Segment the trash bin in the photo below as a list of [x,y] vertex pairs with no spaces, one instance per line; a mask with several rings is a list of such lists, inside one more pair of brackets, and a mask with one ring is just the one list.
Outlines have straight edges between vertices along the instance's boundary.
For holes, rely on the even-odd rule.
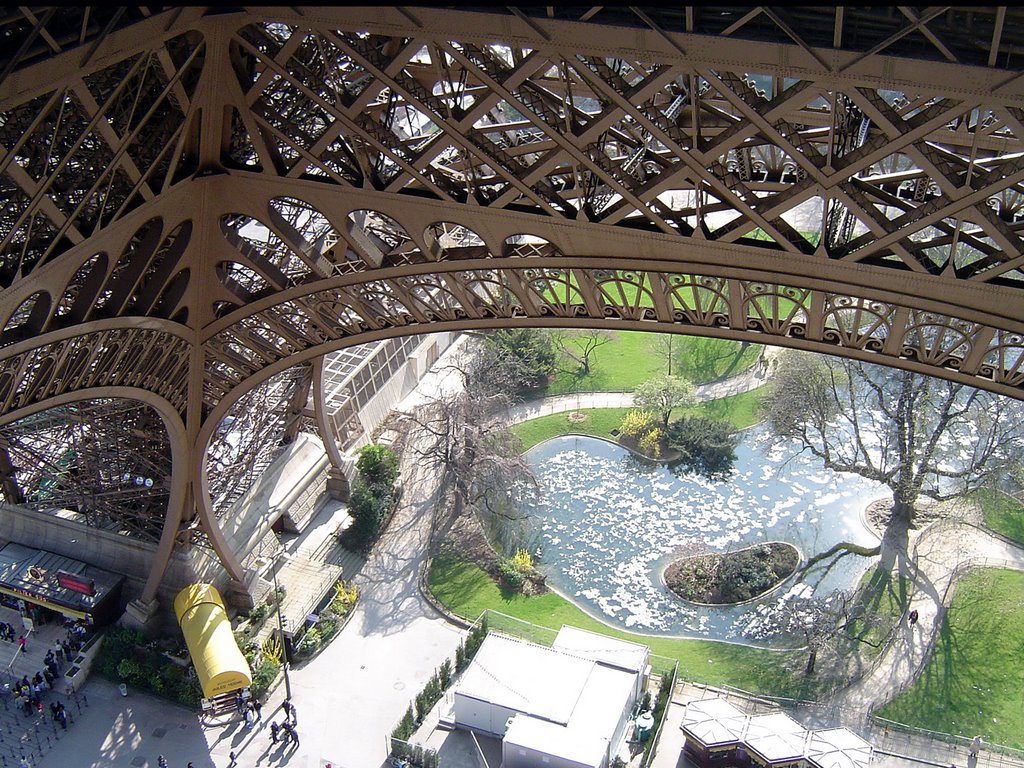
[[126,683],[121,683],[117,686],[122,697],[126,697],[128,694],[127,686]]

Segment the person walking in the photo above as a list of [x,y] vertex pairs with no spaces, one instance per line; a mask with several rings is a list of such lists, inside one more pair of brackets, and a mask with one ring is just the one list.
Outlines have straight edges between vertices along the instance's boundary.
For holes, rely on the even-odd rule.
[[280,726],[275,722],[271,722],[270,726],[271,738],[273,744],[276,744],[278,741],[278,737]]
[[910,612],[909,617],[909,624],[912,626],[916,624],[918,620],[919,616],[919,612],[915,609]]
[[258,698],[254,698],[252,702],[252,706],[254,710],[257,722],[262,720],[261,712],[262,710],[262,704]]
[[19,635],[18,639],[19,649],[20,653],[27,653],[26,644],[26,640],[24,635]]
[[236,753],[233,751],[229,751],[229,758],[230,760],[228,768],[232,768],[237,765],[236,757]]
[[981,749],[982,743],[982,737],[979,735],[975,736],[970,745],[969,750],[969,756],[973,757],[977,757]]

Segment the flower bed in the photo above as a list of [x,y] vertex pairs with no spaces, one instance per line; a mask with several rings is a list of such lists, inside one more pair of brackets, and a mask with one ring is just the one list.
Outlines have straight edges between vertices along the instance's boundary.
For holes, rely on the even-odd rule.
[[770,542],[732,552],[709,554],[677,559],[668,565],[663,576],[666,586],[679,597],[690,602],[715,605],[740,603],[761,596],[775,588],[795,572],[800,562],[800,552],[792,545],[781,542]]

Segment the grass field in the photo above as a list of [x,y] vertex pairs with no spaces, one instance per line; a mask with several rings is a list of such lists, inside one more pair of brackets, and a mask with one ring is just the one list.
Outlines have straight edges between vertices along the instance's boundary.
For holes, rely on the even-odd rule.
[[[577,378],[566,372],[558,373],[547,388],[536,393],[537,397],[575,392],[631,391],[639,384],[657,374],[667,372],[667,362],[657,351],[658,339],[665,335],[634,331],[614,331],[615,340],[598,348],[591,354],[591,371],[589,375]],[[758,345],[742,345],[737,342],[717,338],[675,335],[673,345],[673,374],[683,376],[698,384],[710,382],[744,371],[754,364],[763,349]],[[564,359],[563,366],[572,362]]]
[[969,737],[980,735],[987,741],[1024,749],[1024,665],[1018,662],[1024,657],[1024,573],[999,569],[972,572],[957,585],[951,605],[943,621],[932,656],[922,674],[910,689],[877,712],[882,717],[914,726]]
[[[583,434],[612,439],[611,430],[620,426],[628,408],[586,409],[587,419],[581,422],[569,422],[567,413],[555,414],[523,422],[512,427],[512,432],[520,438],[525,450],[545,440],[565,434]],[[757,424],[757,408],[759,400],[759,390],[754,390],[739,395],[701,403],[690,409],[681,409],[673,415],[679,416],[685,413],[701,413],[713,418],[730,421],[738,430]]]
[[1024,506],[1007,495],[997,491],[988,489],[981,489],[974,494],[974,500],[981,505],[985,525],[994,531],[1024,545]]
[[726,684],[758,693],[798,697],[814,697],[817,679],[788,674],[787,669],[801,667],[805,655],[801,652],[758,649],[712,641],[675,639],[634,634],[612,628],[598,621],[554,592],[529,597],[500,588],[480,567],[443,552],[433,560],[428,578],[431,591],[451,612],[473,621],[487,608],[542,626],[557,629],[566,624],[649,645],[652,653],[678,660],[680,677],[716,685]]

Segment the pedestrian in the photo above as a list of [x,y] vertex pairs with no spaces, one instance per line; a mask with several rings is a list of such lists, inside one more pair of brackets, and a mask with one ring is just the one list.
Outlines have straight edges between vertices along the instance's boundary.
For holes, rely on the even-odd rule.
[[250,706],[245,709],[244,717],[246,728],[250,729],[254,726],[255,722],[255,716],[253,708]]
[[195,764],[191,761],[190,760],[187,764],[186,768],[195,768],[194,765]]
[[240,692],[237,692],[235,699],[235,703],[236,709],[239,715],[244,715],[245,709],[245,702]]
[[261,716],[262,704],[258,699],[254,699],[252,703],[257,721],[261,721],[262,717]]
[[26,640],[24,635],[19,635],[18,639],[19,649],[21,653],[27,653],[26,644]]
[[278,735],[280,727],[276,722],[271,722],[270,727],[271,737],[272,743],[276,744],[278,741]]
[[919,616],[919,612],[915,609],[910,612],[909,617],[909,622],[911,626],[915,625],[918,620]]
[[969,750],[969,755],[973,757],[977,757],[980,751],[982,744],[982,737],[979,735],[975,736],[971,743]]
[[27,759],[23,756],[21,756],[19,764],[19,768],[31,768],[30,764]]
[[161,753],[158,757],[158,768],[168,768],[167,760]]
[[291,717],[291,713],[293,706],[288,699],[285,699],[281,706],[285,714],[285,722],[289,722]]
[[229,754],[230,763],[229,764],[229,768],[231,768],[236,765],[236,755],[234,751],[230,751]]
[[65,711],[63,707],[59,707],[57,713],[57,720],[61,725],[63,730],[67,730],[67,716]]

